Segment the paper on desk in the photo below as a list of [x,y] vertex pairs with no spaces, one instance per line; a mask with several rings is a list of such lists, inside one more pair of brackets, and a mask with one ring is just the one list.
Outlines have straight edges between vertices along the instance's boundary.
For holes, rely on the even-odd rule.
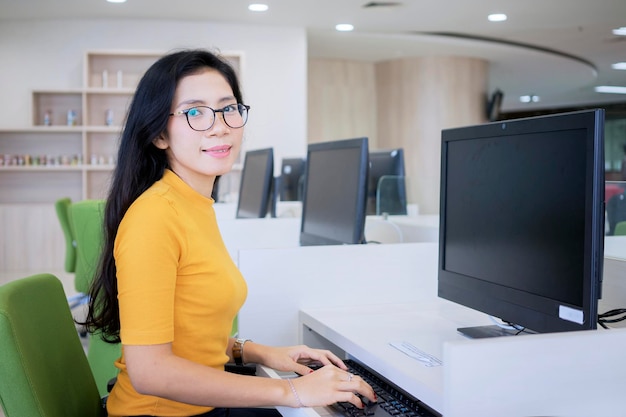
[[441,366],[443,362],[439,359],[420,350],[416,347],[410,343],[405,341],[400,341],[398,342],[390,342],[389,345],[408,355],[408,356],[417,360],[425,366],[430,367]]

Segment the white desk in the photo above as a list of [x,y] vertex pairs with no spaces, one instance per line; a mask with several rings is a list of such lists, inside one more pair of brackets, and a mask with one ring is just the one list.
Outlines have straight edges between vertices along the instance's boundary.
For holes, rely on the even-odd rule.
[[[490,416],[617,416],[609,410],[626,409],[625,386],[626,363],[623,359],[623,348],[626,344],[626,329],[617,329],[477,340],[466,340],[456,332],[456,328],[491,323],[485,315],[436,297],[438,243],[407,243],[396,245],[357,245],[301,247],[266,249],[244,249],[239,251],[239,265],[249,285],[249,298],[239,314],[241,335],[266,344],[285,345],[301,343],[327,348],[356,358],[436,410],[445,410],[445,417]],[[605,259],[605,265],[610,261],[611,269],[605,267],[604,297],[600,302],[599,311],[626,306],[625,262]],[[394,342],[406,341],[428,354],[443,360],[442,367],[426,367],[388,344]],[[316,417],[314,410],[282,410],[287,415]]]
[[[477,313],[441,299],[412,305],[382,305],[312,309],[304,309],[299,313],[303,342],[312,346],[330,348],[336,352],[358,360],[447,417],[524,416],[612,417],[622,415],[626,402],[624,394],[626,363],[623,359],[623,348],[626,344],[626,329],[603,330],[471,340],[462,337],[455,330],[458,326],[473,325],[485,319]],[[426,353],[442,360],[442,366],[427,366],[390,345],[398,341],[405,341]]]

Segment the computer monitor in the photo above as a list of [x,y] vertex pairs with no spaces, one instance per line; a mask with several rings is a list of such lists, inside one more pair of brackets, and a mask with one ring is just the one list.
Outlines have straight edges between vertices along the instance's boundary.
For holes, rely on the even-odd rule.
[[384,212],[391,215],[407,215],[407,203],[405,179],[404,151],[401,147],[396,149],[372,151],[369,154],[369,172],[367,202],[367,215],[380,215]]
[[273,171],[273,148],[267,148],[263,149],[246,151],[241,179],[236,215],[237,218],[265,218],[272,207],[274,192],[273,186],[274,182]]
[[603,146],[604,110],[599,109],[521,119],[442,130],[438,296],[485,313],[512,325],[507,329],[500,326],[472,327],[458,330],[473,338],[518,333],[524,328],[537,333],[595,329],[597,321],[597,304],[600,297],[603,261],[604,195],[604,155]]
[[308,146],[300,236],[300,245],[321,245],[354,244],[364,243],[364,230],[366,213],[366,196],[368,173],[368,138],[356,138],[310,144]]
[[281,173],[279,182],[280,186],[280,201],[302,201],[303,191],[303,181],[305,170],[306,160],[303,158],[283,158],[282,161]]

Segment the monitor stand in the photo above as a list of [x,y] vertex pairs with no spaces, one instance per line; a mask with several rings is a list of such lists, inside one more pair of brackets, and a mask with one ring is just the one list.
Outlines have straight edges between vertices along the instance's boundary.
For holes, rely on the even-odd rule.
[[457,329],[458,332],[467,337],[473,339],[506,336],[511,336],[531,334],[535,333],[527,329],[523,330],[508,329],[495,325],[490,325],[486,326],[480,326],[460,328]]

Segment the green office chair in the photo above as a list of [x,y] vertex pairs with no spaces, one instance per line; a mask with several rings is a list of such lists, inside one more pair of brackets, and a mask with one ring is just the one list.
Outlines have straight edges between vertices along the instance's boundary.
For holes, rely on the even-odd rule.
[[66,246],[64,269],[67,273],[72,273],[75,271],[76,261],[76,252],[74,236],[69,216],[69,208],[72,203],[71,199],[67,197],[59,199],[55,203],[55,210],[64,235]]
[[39,274],[9,282],[0,287],[0,402],[6,417],[96,417],[106,416],[106,412],[83,348],[78,336],[60,279],[50,274]]
[[[87,294],[95,275],[103,245],[103,228],[105,200],[83,200],[73,203],[70,207],[70,217],[76,242],[76,254],[77,258],[75,274],[75,288],[80,293]],[[118,370],[113,364],[121,355],[121,344],[111,344],[104,342],[98,334],[88,334],[88,350],[87,357],[90,365],[99,391],[102,396],[106,395],[109,381],[117,376]]]
[[615,235],[626,235],[626,221],[620,221],[615,225],[614,234]]
[[103,240],[104,200],[83,200],[71,204],[69,208],[70,219],[76,245],[75,288],[77,292],[84,294],[88,293],[92,281],[93,281],[103,244]]

